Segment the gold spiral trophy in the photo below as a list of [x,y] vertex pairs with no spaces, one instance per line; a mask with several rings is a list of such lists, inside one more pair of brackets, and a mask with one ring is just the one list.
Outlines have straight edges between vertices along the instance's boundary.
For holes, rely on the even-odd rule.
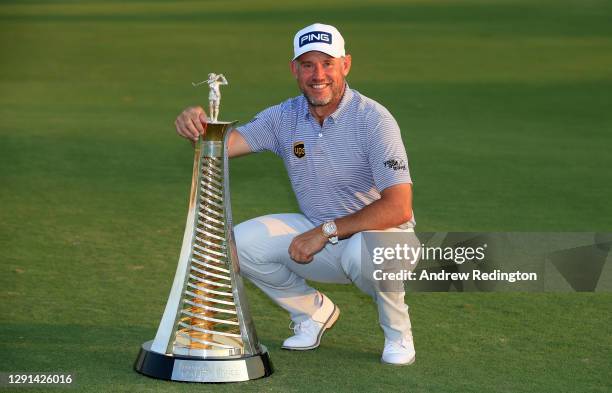
[[234,382],[255,379],[271,375],[272,368],[266,348],[259,344],[249,311],[239,271],[238,257],[233,233],[228,171],[227,138],[235,122],[217,122],[220,97],[219,85],[229,84],[223,75],[209,74],[209,79],[193,86],[207,83],[210,88],[209,96],[211,120],[207,125],[205,136],[201,136],[196,144],[188,216],[176,274],[163,316],[154,339],[143,344],[134,366],[135,370],[147,376],[169,380],[193,382]]

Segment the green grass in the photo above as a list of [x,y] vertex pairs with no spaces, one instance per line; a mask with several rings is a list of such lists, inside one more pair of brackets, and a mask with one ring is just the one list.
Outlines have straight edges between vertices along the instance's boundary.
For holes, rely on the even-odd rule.
[[[90,391],[401,391],[603,392],[612,390],[610,293],[580,294],[411,294],[409,300],[419,361],[410,368],[385,368],[378,363],[383,340],[371,301],[350,286],[320,285],[342,310],[342,318],[317,351],[296,354],[279,350],[287,333],[287,317],[250,284],[247,289],[260,339],[269,348],[277,371],[270,378],[250,383],[206,386],[161,382],[138,375],[131,368],[141,342],[153,338],[167,298],[176,265],[185,218],[192,159],[191,145],[175,136],[171,122],[183,107],[206,101],[206,91],[190,86],[211,71],[226,73],[230,82],[223,95],[222,118],[246,121],[257,111],[298,93],[288,69],[293,32],[314,20],[336,24],[345,36],[354,67],[348,80],[352,87],[388,106],[401,125],[415,182],[415,212],[420,231],[610,231],[612,180],[612,110],[612,3],[604,1],[418,1],[277,3],[272,1],[196,2],[127,1],[77,2],[1,1],[0,5],[0,243],[2,267],[0,298],[0,371],[68,371],[77,373],[79,390]],[[281,162],[269,153],[234,160],[231,165],[233,210],[236,223],[266,213],[298,210]]]

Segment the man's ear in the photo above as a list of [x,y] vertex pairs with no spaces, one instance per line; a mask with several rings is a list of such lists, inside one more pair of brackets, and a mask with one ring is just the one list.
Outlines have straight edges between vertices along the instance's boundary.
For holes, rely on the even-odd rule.
[[342,58],[343,62],[342,67],[342,72],[344,77],[348,76],[349,73],[351,68],[352,62],[352,58],[350,54],[347,54],[346,56]]
[[292,60],[294,61],[290,61],[289,65],[292,73],[296,80],[298,77],[298,69],[299,65],[298,65],[296,60]]

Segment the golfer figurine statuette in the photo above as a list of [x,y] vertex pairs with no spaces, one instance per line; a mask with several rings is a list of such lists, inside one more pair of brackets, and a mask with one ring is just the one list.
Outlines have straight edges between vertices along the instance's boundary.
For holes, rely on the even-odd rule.
[[209,109],[210,119],[212,123],[216,123],[218,121],[220,102],[221,98],[220,85],[228,85],[228,82],[225,76],[222,74],[208,73],[208,79],[204,81],[196,83],[191,82],[194,87],[201,85],[205,83],[209,85]]
[[188,215],[178,265],[166,307],[154,339],[143,344],[134,366],[135,370],[150,377],[171,380],[193,382],[237,382],[269,376],[273,372],[266,348],[259,344],[249,310],[239,270],[239,264],[233,231],[229,183],[227,140],[229,134],[236,122],[225,122],[217,120],[220,98],[219,86],[228,84],[226,78],[221,74],[210,73],[208,80],[197,84],[208,83],[211,119],[206,128],[206,133],[196,142]]

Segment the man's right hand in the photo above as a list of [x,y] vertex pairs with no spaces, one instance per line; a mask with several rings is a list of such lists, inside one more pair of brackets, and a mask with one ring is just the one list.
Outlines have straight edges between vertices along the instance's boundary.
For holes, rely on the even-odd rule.
[[198,106],[186,108],[181,114],[179,114],[175,121],[176,132],[181,136],[194,142],[198,140],[199,136],[205,134],[206,126],[208,119],[206,114],[203,108]]
[[[195,143],[198,141],[199,136],[205,134],[208,120],[207,116],[203,108],[198,106],[186,108],[175,120],[175,125],[177,134]],[[251,153],[251,148],[241,134],[235,130],[231,130],[228,140],[228,155],[230,158],[240,156]]]

